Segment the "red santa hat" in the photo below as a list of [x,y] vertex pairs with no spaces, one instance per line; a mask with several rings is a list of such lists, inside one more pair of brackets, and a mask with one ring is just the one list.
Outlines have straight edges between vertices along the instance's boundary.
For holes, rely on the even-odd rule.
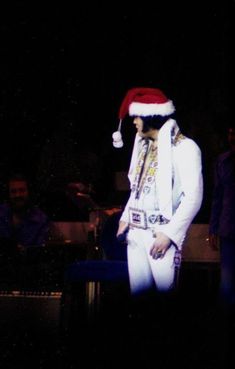
[[171,100],[168,99],[165,95],[160,89],[152,88],[145,88],[141,87],[139,88],[133,88],[129,90],[123,100],[119,110],[119,123],[118,130],[112,134],[113,140],[113,147],[119,148],[123,146],[121,131],[121,124],[126,115],[143,117],[150,116],[158,116],[156,115],[165,116],[169,116],[176,110]]

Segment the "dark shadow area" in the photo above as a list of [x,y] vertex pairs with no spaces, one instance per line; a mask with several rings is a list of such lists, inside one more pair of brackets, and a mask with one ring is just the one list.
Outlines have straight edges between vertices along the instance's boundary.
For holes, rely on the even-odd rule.
[[[232,118],[231,111],[234,104],[230,88],[234,66],[231,61],[234,21],[234,1],[175,4],[154,2],[137,4],[114,2],[108,4],[77,2],[72,5],[63,3],[45,7],[20,1],[0,12],[1,24],[1,90],[0,183],[15,169],[28,173],[35,189],[36,202],[53,221],[88,222],[92,205],[80,201],[79,208],[65,196],[64,187],[70,181],[84,181],[94,188],[93,199],[100,209],[124,206],[129,196],[128,190],[118,190],[115,181],[116,172],[127,171],[133,140],[133,125],[128,119],[123,122],[124,149],[118,151],[112,147],[112,132],[116,129],[119,106],[125,90],[137,86],[161,87],[175,103],[178,116],[177,120],[184,134],[194,139],[202,151],[205,190],[202,207],[193,222],[208,224],[212,191],[212,171],[215,158],[225,147],[224,127]],[[143,368],[170,369],[177,367],[184,369],[222,369],[235,367],[228,360],[232,358],[235,327],[232,309],[221,306],[218,295],[219,265],[212,263],[183,263],[180,275],[178,293],[170,296],[150,296],[137,300],[130,298],[127,282],[118,278],[126,273],[126,248],[119,249],[114,235],[120,212],[103,223],[105,232],[99,235],[103,251],[91,232],[89,242],[80,244],[58,240],[42,248],[30,247],[23,253],[16,253],[15,245],[0,241],[0,368],[5,369],[82,369]],[[4,199],[3,184],[0,188],[0,201]],[[109,280],[110,273],[118,279]],[[108,248],[112,244],[114,255]]]
[[9,283],[9,267],[4,279],[3,272],[7,265],[4,261],[1,270],[0,320],[1,332],[1,365],[5,368],[18,369],[23,367],[46,368],[52,367],[63,368],[104,368],[108,369],[141,365],[147,368],[151,368],[153,357],[158,359],[158,368],[171,368],[180,357],[181,368],[220,369],[226,368],[227,343],[229,339],[226,321],[228,317],[222,309],[218,297],[219,275],[219,265],[214,263],[183,263],[178,283],[178,289],[175,293],[166,295],[156,293],[136,298],[130,297],[126,261],[120,260],[87,259],[87,248],[57,245],[53,248],[35,249],[29,250],[20,269],[19,259],[16,264],[18,269],[11,263],[12,272],[15,276],[14,283]]

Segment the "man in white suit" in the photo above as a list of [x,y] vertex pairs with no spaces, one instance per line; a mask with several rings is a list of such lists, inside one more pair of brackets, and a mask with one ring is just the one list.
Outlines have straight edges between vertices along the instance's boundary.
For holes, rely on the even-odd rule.
[[150,290],[154,287],[163,292],[170,291],[174,288],[176,279],[176,272],[179,273],[183,243],[187,230],[201,206],[203,193],[203,183],[201,161],[201,152],[197,144],[191,139],[184,136],[181,132],[174,118],[175,108],[172,101],[168,99],[161,90],[152,88],[133,88],[128,91],[121,105],[119,113],[120,123],[117,131],[113,133],[113,147],[123,147],[121,124],[126,115],[132,116],[137,131],[128,175],[131,189],[130,196],[120,219],[117,236],[120,240],[126,234],[127,244],[128,265],[131,293],[138,294]]

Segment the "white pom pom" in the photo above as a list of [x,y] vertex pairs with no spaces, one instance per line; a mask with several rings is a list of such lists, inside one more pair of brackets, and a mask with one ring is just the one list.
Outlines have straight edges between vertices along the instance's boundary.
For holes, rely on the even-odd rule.
[[121,135],[120,131],[117,131],[112,134],[113,141],[113,145],[115,148],[119,148],[123,147],[122,135]]
[[121,135],[120,131],[117,131],[113,133],[112,136],[113,140],[116,141],[120,141],[122,139],[122,135]]
[[123,141],[113,141],[113,145],[115,148],[119,148],[123,147]]

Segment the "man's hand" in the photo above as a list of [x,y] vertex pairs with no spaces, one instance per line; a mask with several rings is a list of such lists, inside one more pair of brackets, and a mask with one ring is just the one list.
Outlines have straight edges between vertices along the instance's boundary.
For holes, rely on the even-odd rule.
[[119,227],[116,235],[117,239],[120,243],[126,243],[126,238],[128,230],[128,223],[121,221],[119,223]]
[[161,260],[164,256],[172,241],[170,240],[168,236],[161,232],[157,232],[156,234],[156,238],[150,251],[150,255],[155,259],[161,258]]
[[117,237],[122,234],[124,233],[128,226],[128,223],[124,222],[125,221],[120,221],[119,224],[118,230],[116,235]]

